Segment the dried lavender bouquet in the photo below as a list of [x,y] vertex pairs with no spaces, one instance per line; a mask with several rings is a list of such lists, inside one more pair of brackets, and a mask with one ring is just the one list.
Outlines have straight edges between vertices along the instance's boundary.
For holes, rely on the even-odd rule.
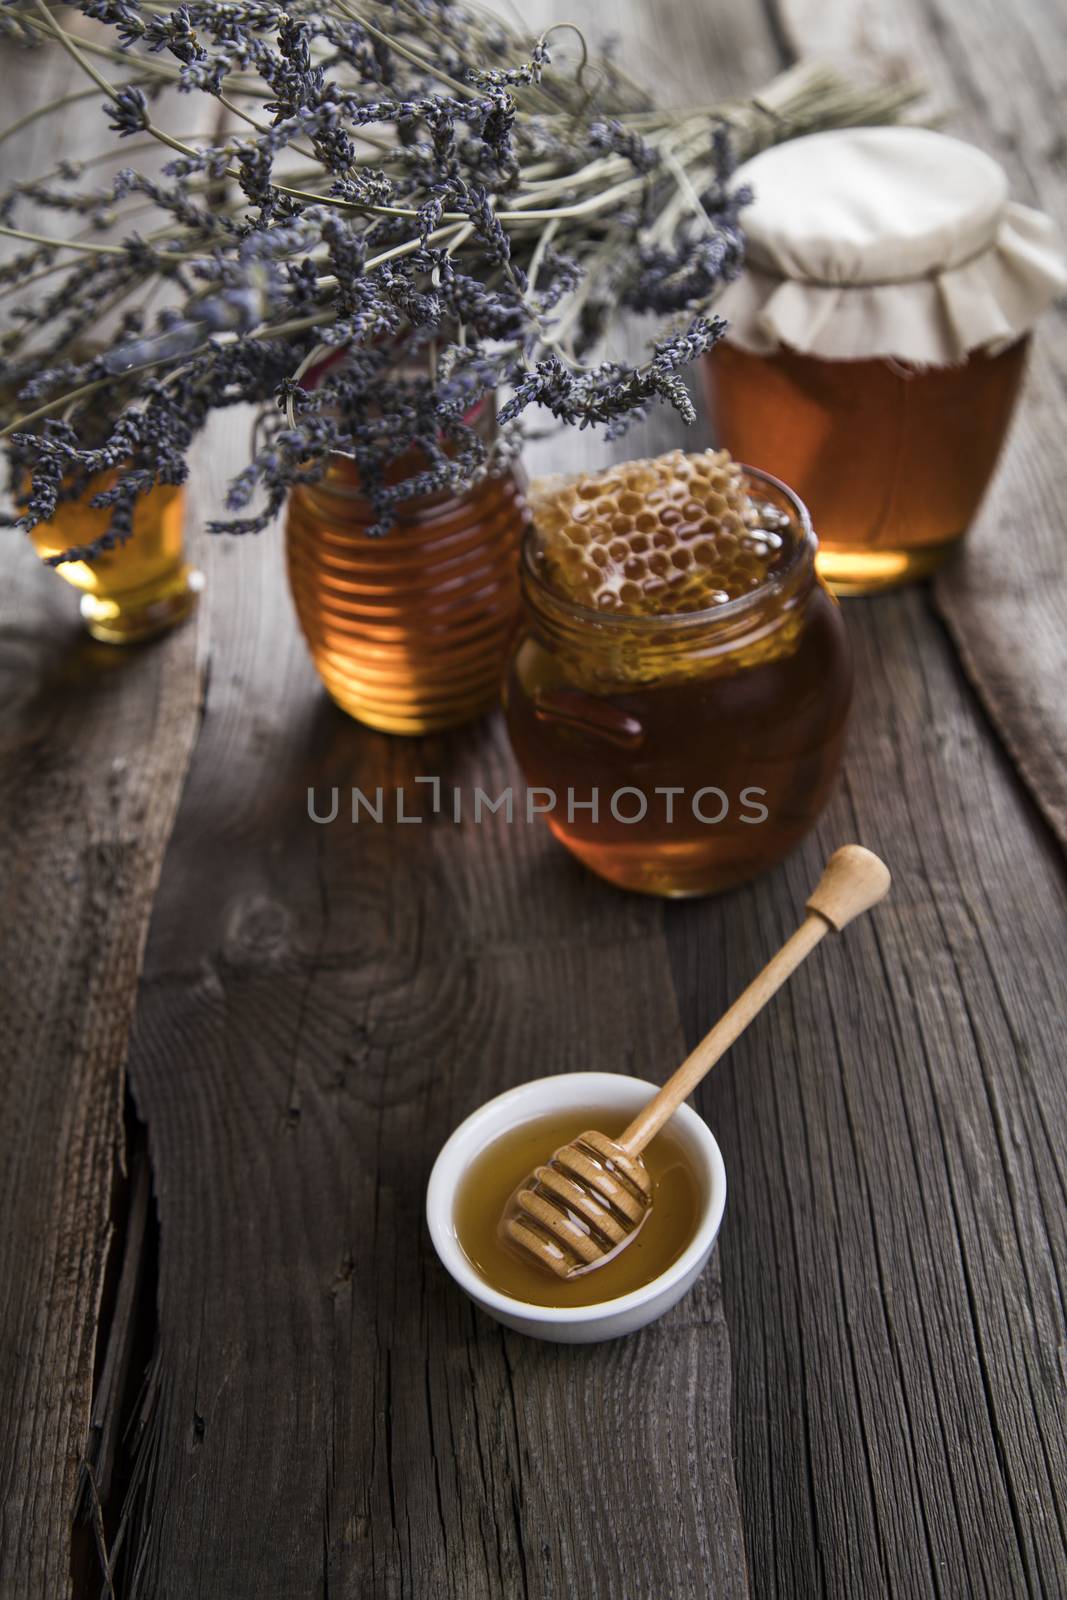
[[[108,474],[93,503],[113,509],[106,539],[56,558],[87,557],[128,536],[135,499],[159,483],[182,483],[193,438],[214,408],[247,401],[264,407],[248,465],[231,485],[221,531],[259,531],[275,514],[293,485],[321,474],[332,453],[353,457],[384,533],[401,498],[467,484],[487,467],[487,446],[465,420],[483,397],[501,394],[502,439],[530,406],[545,407],[559,423],[621,430],[657,398],[692,416],[681,371],[721,336],[713,298],[743,262],[742,191],[730,184],[735,162],[765,144],[827,126],[893,120],[914,95],[906,88],[861,91],[826,72],[793,71],[751,101],[688,111],[662,111],[608,59],[594,59],[573,24],[528,39],[467,0],[296,0],[283,12],[258,0],[190,0],[172,9],[149,0],[22,1],[0,13],[5,54],[23,42],[67,50],[132,161],[107,183],[73,152],[49,173],[17,179],[0,198],[0,231],[20,242],[0,274],[5,331],[0,340],[0,418],[26,528],[52,516],[58,500]],[[617,317],[654,312],[662,326],[645,362],[630,367],[598,357],[598,343]],[[20,225],[27,206],[76,214],[80,230],[63,240]],[[77,357],[84,336],[110,318],[117,329],[105,348]],[[168,124],[188,101],[205,133],[177,135]],[[168,159],[151,174],[131,164],[161,145]],[[397,481],[396,462],[416,451],[425,467]],[[72,96],[32,114],[62,116]]]

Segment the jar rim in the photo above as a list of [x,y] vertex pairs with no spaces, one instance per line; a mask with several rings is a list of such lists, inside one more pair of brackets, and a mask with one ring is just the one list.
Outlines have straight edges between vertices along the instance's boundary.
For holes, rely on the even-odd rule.
[[535,547],[538,535],[535,521],[531,520],[523,537],[521,555],[523,580],[532,584],[549,602],[577,620],[599,626],[653,634],[669,628],[706,626],[710,623],[732,620],[764,605],[767,599],[786,590],[808,557],[813,562],[818,543],[807,506],[790,487],[770,473],[743,463],[738,464],[746,480],[767,487],[783,497],[789,508],[799,534],[784,561],[754,589],[733,599],[695,611],[648,614],[602,611],[569,599],[551,586],[538,570]]

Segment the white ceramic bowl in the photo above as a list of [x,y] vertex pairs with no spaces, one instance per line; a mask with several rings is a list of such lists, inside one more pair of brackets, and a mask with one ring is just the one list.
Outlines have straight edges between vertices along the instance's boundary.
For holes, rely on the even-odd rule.
[[583,1307],[549,1307],[530,1304],[493,1289],[478,1274],[460,1246],[453,1221],[456,1189],[474,1157],[494,1138],[519,1123],[561,1108],[607,1107],[632,1116],[659,1087],[630,1076],[596,1072],[577,1072],[534,1080],[495,1097],[466,1119],[447,1140],[433,1167],[427,1190],[427,1220],[433,1244],[445,1268],[481,1309],[511,1329],[545,1340],[574,1343],[596,1342],[628,1334],[660,1317],[688,1291],[708,1260],[720,1227],[727,1190],[721,1151],[707,1126],[689,1106],[683,1105],[672,1118],[671,1129],[690,1154],[702,1186],[702,1206],[694,1237],[678,1259],[662,1274],[643,1287],[618,1298]]

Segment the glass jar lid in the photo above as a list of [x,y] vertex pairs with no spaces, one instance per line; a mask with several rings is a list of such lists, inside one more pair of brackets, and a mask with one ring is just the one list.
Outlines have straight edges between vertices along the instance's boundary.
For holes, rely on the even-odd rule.
[[761,152],[738,171],[737,180],[753,188],[754,200],[741,214],[749,245],[745,271],[725,292],[720,305],[732,342],[760,354],[785,346],[828,359],[896,358],[926,365],[951,365],[978,348],[996,351],[1022,335],[1067,283],[1067,270],[1053,224],[1044,214],[1010,202],[1004,169],[978,148],[923,127],[881,127],[835,130],[788,141]]

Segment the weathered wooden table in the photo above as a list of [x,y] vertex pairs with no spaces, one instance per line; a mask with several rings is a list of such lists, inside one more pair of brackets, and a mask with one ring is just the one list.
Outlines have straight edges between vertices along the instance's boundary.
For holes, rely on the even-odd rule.
[[[657,1600],[694,1596],[1050,1596],[1067,1594],[1064,1380],[1067,732],[1062,427],[1067,331],[1047,319],[1010,457],[964,559],[935,589],[846,606],[860,678],[846,776],[815,838],[781,871],[725,899],[671,906],[625,896],[584,875],[538,827],[312,824],[307,788],[404,786],[416,811],[419,775],[502,787],[516,776],[498,719],[449,739],[395,742],[350,723],[324,699],[299,642],[282,575],[279,538],[201,545],[209,589],[197,623],[150,649],[125,654],[85,642],[65,586],[9,545],[0,600],[0,1107],[0,1478],[1,1600],[110,1592],[158,1600],[397,1596]],[[525,1078],[569,1066],[664,1072],[786,934],[827,850],[854,836],[886,855],[896,875],[892,902],[802,972],[698,1096],[725,1153],[731,1192],[718,1255],[698,1289],[658,1326],[614,1346],[570,1350],[525,1342],[476,1315],[435,1263],[420,1219],[424,1180],[442,1138],[483,1097]],[[794,47],[896,59],[921,70],[956,122],[1007,163],[1020,196],[1067,211],[1059,100],[1067,64],[1067,21],[1052,0],[830,0],[763,11],[751,0],[606,0],[599,12],[660,90],[699,99],[766,80]],[[227,422],[199,454],[190,527],[216,498],[243,423]],[[64,81],[67,64],[17,66],[26,103]],[[632,444],[659,448],[670,429],[663,420]],[[18,148],[47,154],[34,126]]]

